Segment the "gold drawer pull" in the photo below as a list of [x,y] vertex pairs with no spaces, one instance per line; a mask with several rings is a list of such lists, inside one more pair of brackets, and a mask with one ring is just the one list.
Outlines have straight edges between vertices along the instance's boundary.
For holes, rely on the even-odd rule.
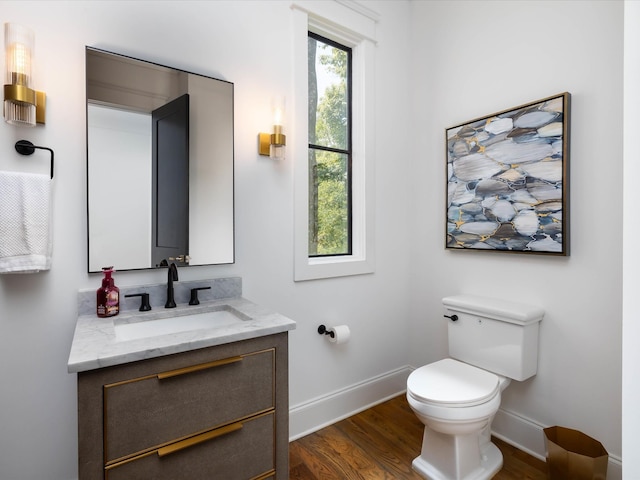
[[161,448],[157,450],[158,457],[162,457],[199,444],[212,439],[223,436],[243,428],[243,424],[239,422],[198,435],[169,445]]
[[236,356],[220,360],[210,362],[177,369],[159,373],[157,374],[157,378],[160,380],[173,377],[195,372],[203,370],[220,366],[234,363],[242,361],[243,357],[241,356]]

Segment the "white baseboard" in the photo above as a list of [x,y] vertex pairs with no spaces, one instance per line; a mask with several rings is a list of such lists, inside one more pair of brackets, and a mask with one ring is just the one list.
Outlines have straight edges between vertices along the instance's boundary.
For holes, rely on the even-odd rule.
[[[532,420],[512,412],[501,409],[497,412],[492,424],[492,434],[498,438],[531,455],[541,460],[545,461],[546,457],[543,428],[547,428]],[[622,458],[609,454],[609,460],[607,470],[607,480],[622,480]]]
[[330,393],[290,407],[289,414],[289,422],[290,442],[341,420],[349,417],[403,393],[406,391],[406,382],[411,369],[408,365],[398,369]]
[[492,434],[498,438],[539,459],[544,461],[546,457],[544,441],[543,426],[527,418],[505,410],[499,409],[492,423]]
[[[398,369],[290,407],[289,423],[290,441],[300,438],[406,392],[406,381],[413,368],[406,366]],[[535,421],[510,411],[500,409],[493,420],[492,435],[541,460],[546,460],[543,426]],[[607,480],[622,480],[622,458],[609,454],[609,461],[607,475]]]

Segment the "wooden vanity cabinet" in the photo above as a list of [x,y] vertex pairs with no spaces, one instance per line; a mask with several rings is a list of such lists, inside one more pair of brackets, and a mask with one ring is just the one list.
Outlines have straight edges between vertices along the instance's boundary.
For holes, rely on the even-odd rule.
[[78,374],[79,480],[209,480],[213,479],[228,480],[288,479],[288,336],[287,332],[84,372]]

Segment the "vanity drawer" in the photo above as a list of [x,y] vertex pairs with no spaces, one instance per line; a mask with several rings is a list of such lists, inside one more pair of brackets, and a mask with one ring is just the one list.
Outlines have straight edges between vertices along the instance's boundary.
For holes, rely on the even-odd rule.
[[104,386],[104,459],[106,466],[124,458],[153,450],[173,441],[275,408],[275,349],[265,350],[183,368],[162,372]]
[[[233,424],[195,437],[189,447],[175,443],[105,469],[105,480],[174,480],[178,479],[201,480],[241,480],[274,478],[275,466],[275,438],[274,413],[270,412],[250,419],[240,424]],[[207,440],[207,435],[215,437]]]

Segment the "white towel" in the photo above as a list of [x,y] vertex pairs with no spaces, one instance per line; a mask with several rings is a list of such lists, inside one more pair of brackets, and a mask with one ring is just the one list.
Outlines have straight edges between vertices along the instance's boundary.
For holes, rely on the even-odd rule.
[[51,235],[50,208],[51,202],[51,180],[48,175],[14,172],[0,172],[0,273],[31,273],[50,269],[52,248]]

